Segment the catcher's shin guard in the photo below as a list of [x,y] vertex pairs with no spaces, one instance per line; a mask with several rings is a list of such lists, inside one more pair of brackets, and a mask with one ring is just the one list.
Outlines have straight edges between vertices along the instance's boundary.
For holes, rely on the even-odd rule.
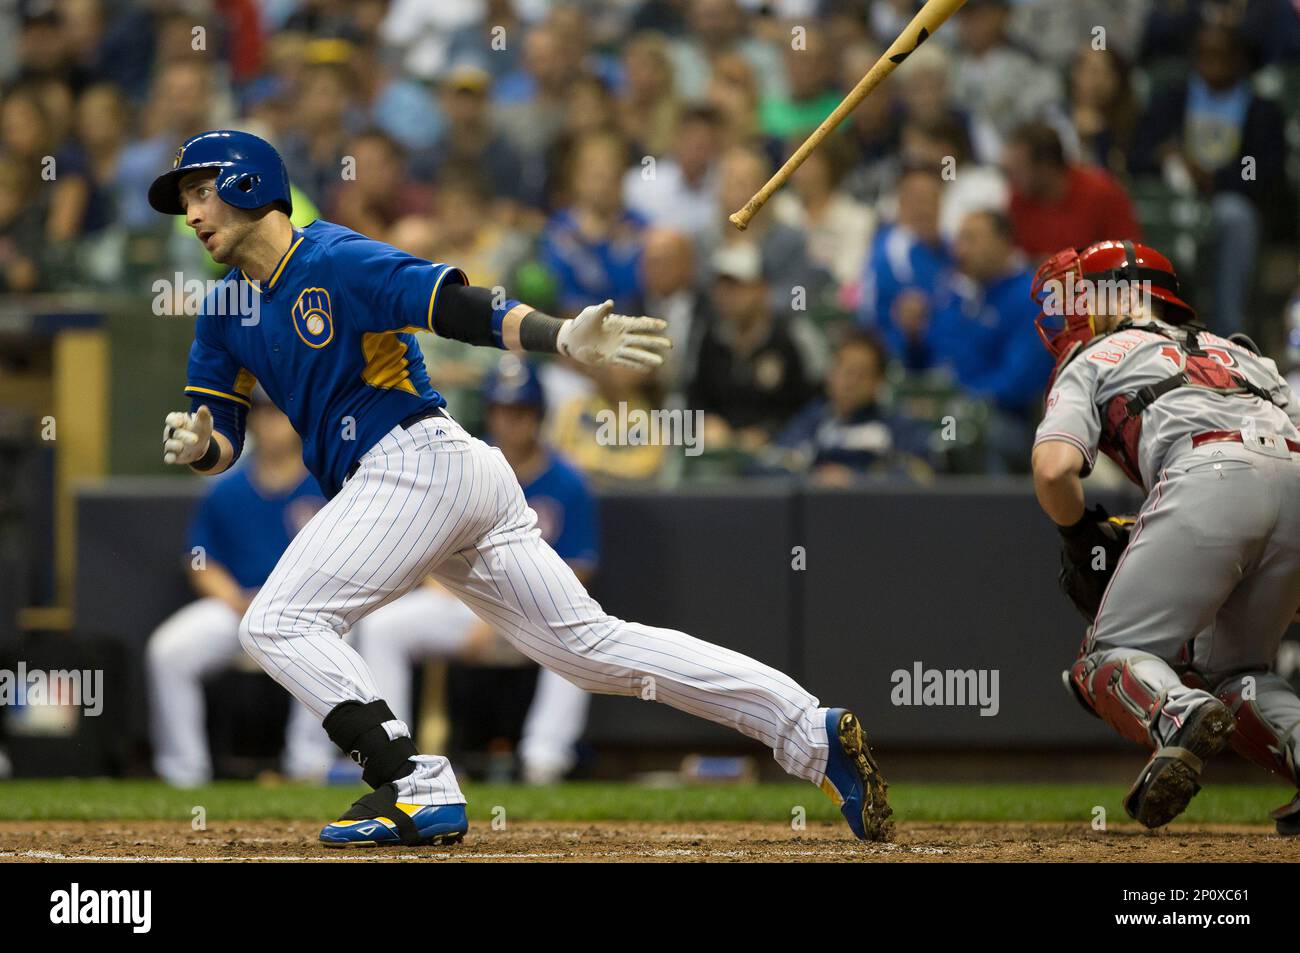
[[[1244,758],[1300,786],[1294,748],[1295,740],[1300,729],[1300,718],[1287,717],[1289,724],[1278,724],[1268,718],[1261,712],[1258,702],[1260,694],[1278,692],[1294,696],[1290,684],[1278,675],[1269,672],[1234,677],[1219,685],[1214,694],[1232,711],[1237,727],[1232,739],[1233,749]],[[1253,691],[1247,692],[1247,686],[1252,684],[1246,680],[1253,679]]]
[[1069,673],[1069,684],[1078,700],[1127,739],[1149,747],[1155,747],[1152,728],[1166,699],[1165,691],[1155,692],[1134,673],[1134,663],[1144,660],[1160,661],[1155,656],[1136,652],[1126,657],[1120,658],[1086,655],[1076,660]]
[[353,701],[343,702],[330,711],[324,720],[323,726],[332,741],[363,768],[363,779],[374,789],[415,771],[415,764],[409,759],[419,753],[406,724],[398,719],[383,699],[363,704]]

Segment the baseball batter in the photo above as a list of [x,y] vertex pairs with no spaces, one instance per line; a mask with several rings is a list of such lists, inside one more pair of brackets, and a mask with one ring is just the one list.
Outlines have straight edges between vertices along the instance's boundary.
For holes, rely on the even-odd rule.
[[[1270,669],[1300,600],[1300,407],[1275,366],[1241,335],[1226,340],[1203,330],[1182,298],[1171,262],[1155,250],[1134,242],[1109,241],[1053,255],[1039,270],[1034,291],[1046,301],[1038,326],[1057,363],[1032,458],[1038,500],[1066,538],[1066,551],[1101,552],[1103,513],[1085,509],[1082,483],[1101,450],[1149,494],[1100,599],[1095,620],[1067,680],[1081,702],[1125,737],[1155,749],[1124,802],[1128,814],[1151,829],[1167,823],[1183,811],[1197,791],[1204,761],[1231,743],[1242,755],[1300,786],[1300,698]],[[1300,834],[1299,796],[1273,813],[1280,833]]]
[[879,838],[888,835],[886,787],[857,718],[843,709],[828,708],[782,672],[680,632],[612,618],[588,595],[569,566],[546,545],[503,454],[469,435],[450,417],[428,377],[412,331],[423,330],[479,345],[566,355],[582,364],[656,368],[667,345],[662,320],[613,314],[608,300],[564,321],[467,283],[457,267],[424,261],[324,220],[293,228],[288,180],[281,158],[268,143],[247,133],[217,129],[184,142],[171,169],[152,182],[148,200],[160,213],[181,215],[216,262],[232,266],[199,315],[187,373],[191,410],[166,416],[163,460],[210,474],[223,471],[239,456],[251,388],[257,380],[302,436],[304,460],[330,500],[291,543],[241,620],[240,643],[276,680],[321,718],[330,738],[361,765],[372,790],[320,833],[325,845],[452,843],[468,830],[464,797],[446,757],[419,753],[407,727],[385,704],[364,661],[341,637],[361,618],[404,594],[430,573],[531,659],[589,691],[651,698],[733,728],[768,745],[785,771],[819,785],[837,803],[856,837]]

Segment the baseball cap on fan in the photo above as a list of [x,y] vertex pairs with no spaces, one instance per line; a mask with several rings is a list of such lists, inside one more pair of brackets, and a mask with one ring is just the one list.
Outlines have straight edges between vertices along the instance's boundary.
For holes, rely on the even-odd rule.
[[746,241],[732,243],[724,245],[715,252],[711,260],[711,267],[715,278],[724,278],[747,284],[762,280],[762,267],[761,252],[755,244]]
[[444,89],[455,92],[469,93],[479,95],[485,94],[491,83],[490,74],[480,66],[469,63],[462,63],[452,67],[441,77],[440,84]]

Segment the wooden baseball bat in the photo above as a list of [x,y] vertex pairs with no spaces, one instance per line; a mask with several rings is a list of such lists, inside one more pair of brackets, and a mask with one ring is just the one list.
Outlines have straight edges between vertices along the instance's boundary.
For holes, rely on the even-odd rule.
[[776,190],[781,187],[812,151],[901,63],[951,16],[965,4],[966,0],[928,0],[895,41],[833,111],[808,137],[784,164],[744,206],[728,218],[737,229],[743,230]]

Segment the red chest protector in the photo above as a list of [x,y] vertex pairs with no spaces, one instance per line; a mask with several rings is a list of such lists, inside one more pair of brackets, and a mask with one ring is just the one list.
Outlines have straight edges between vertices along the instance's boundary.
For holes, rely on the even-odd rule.
[[[1274,404],[1273,395],[1254,384],[1238,371],[1236,359],[1231,349],[1213,346],[1203,349],[1197,337],[1206,329],[1191,325],[1180,326],[1177,334],[1153,324],[1140,329],[1166,337],[1170,343],[1162,347],[1162,354],[1180,369],[1164,380],[1143,387],[1132,393],[1118,395],[1099,405],[1102,427],[1098,448],[1120,467],[1127,477],[1139,487],[1143,486],[1140,470],[1138,450],[1141,434],[1141,414],[1158,399],[1178,388],[1190,386],[1226,395],[1250,395]],[[1126,320],[1104,337],[1136,326]],[[1062,368],[1083,349],[1077,348],[1062,364]]]

